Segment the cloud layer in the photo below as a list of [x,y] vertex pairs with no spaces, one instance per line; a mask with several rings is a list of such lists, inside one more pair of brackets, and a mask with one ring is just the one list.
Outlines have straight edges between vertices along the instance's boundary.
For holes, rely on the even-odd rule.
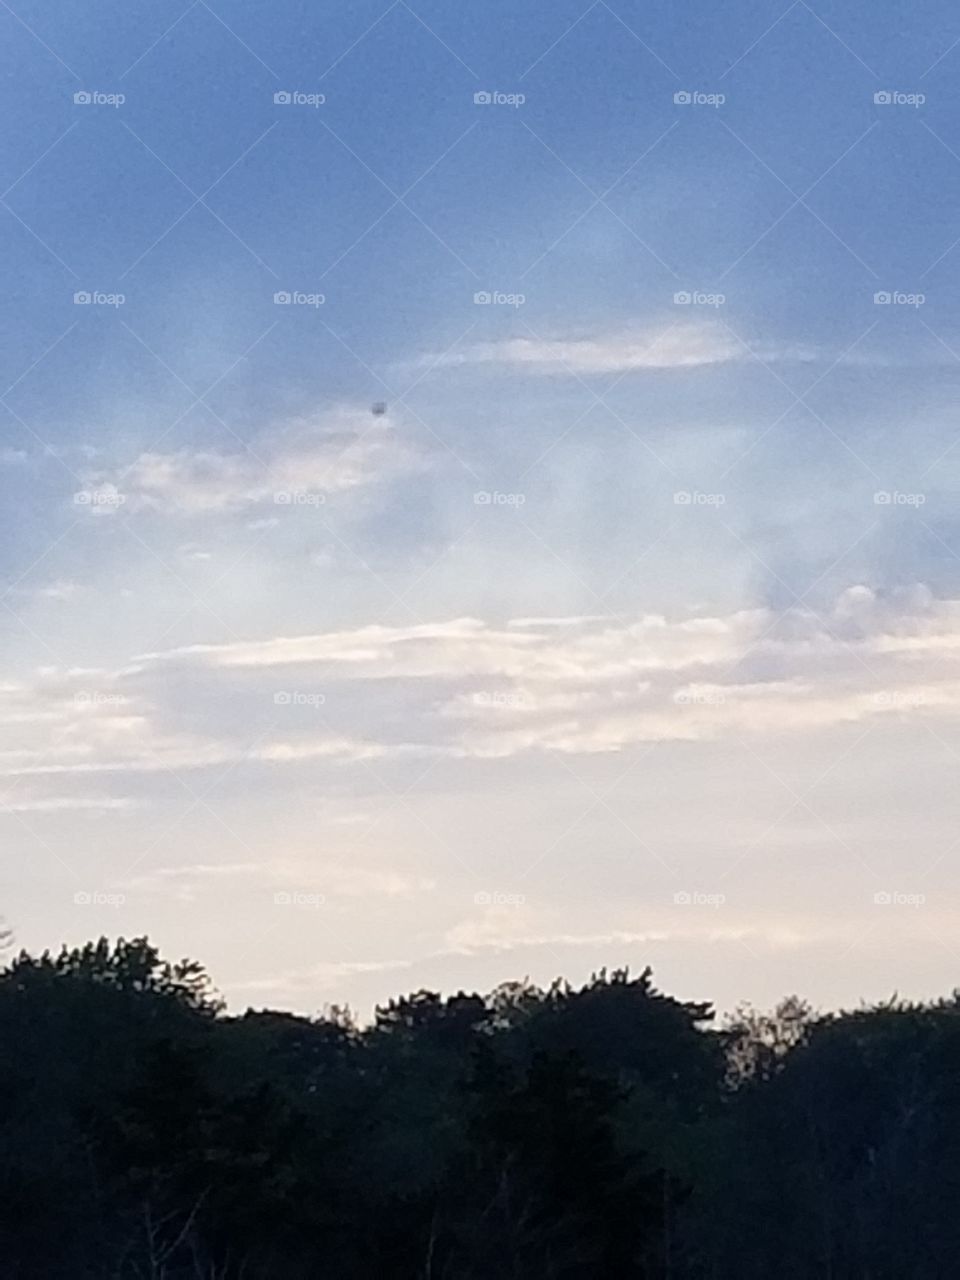
[[196,517],[245,512],[261,506],[296,505],[309,499],[322,503],[329,496],[387,479],[417,465],[413,450],[401,440],[388,419],[343,406],[311,420],[299,420],[268,428],[229,452],[183,448],[173,452],[149,451],[140,454],[128,466],[88,472],[84,479],[95,499],[84,504],[94,513],[151,510],[176,515]]
[[[123,774],[135,796],[137,775],[190,772],[219,766],[290,767],[313,763],[358,763],[391,757],[505,758],[529,752],[608,753],[651,741],[712,741],[740,735],[802,734],[883,717],[952,717],[960,707],[960,601],[935,599],[922,588],[885,597],[859,586],[844,593],[826,617],[805,609],[756,609],[720,616],[616,618],[521,619],[498,626],[470,618],[402,627],[386,625],[214,645],[190,645],[144,654],[119,669],[42,670],[32,681],[8,681],[0,690],[0,777],[5,780],[4,804],[64,807],[70,797],[46,791],[72,778],[87,782]],[[85,793],[74,801],[80,807],[98,804]]]

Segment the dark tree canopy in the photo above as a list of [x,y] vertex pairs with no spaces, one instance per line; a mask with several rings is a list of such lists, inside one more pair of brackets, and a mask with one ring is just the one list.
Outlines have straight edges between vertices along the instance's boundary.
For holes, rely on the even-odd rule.
[[270,1009],[228,1017],[201,965],[168,962],[142,937],[13,958],[0,975],[0,1244],[4,1280],[199,1280],[358,1280],[372,1276],[414,1280],[574,1280],[613,1277],[736,1280],[927,1280],[955,1275],[960,1238],[955,1206],[960,1185],[960,1001],[954,996],[927,1006],[902,1002],[821,1017],[794,996],[768,1014],[744,1007],[719,1028],[708,1005],[674,999],[655,988],[651,972],[601,971],[579,988],[559,980],[544,990],[526,981],[504,984],[488,995],[419,991],[388,1001],[365,1028],[336,1006],[313,1019]]

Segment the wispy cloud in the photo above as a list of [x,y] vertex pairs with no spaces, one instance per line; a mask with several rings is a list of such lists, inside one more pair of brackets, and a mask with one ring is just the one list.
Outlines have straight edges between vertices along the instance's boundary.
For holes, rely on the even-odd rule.
[[406,898],[434,891],[436,884],[431,878],[376,867],[352,866],[313,860],[308,864],[287,859],[265,859],[257,862],[201,863],[159,867],[117,882],[117,887],[132,891],[193,902],[210,893],[215,894],[245,886],[262,894],[289,889],[318,892],[325,901],[331,899]]
[[[176,772],[228,765],[264,771],[318,764],[354,764],[400,758],[498,759],[536,751],[590,754],[614,752],[651,741],[707,741],[740,735],[799,734],[884,718],[956,716],[960,706],[960,603],[916,591],[882,597],[862,586],[843,593],[826,617],[801,607],[778,612],[769,608],[674,619],[652,614],[629,623],[617,618],[529,619],[497,626],[473,618],[401,627],[384,625],[309,635],[180,647],[143,656],[114,671],[46,672],[34,684],[9,682],[0,691],[0,777],[25,778]],[[194,690],[204,687],[203,713],[199,715]]]
[[85,503],[91,512],[152,510],[190,516],[207,516],[222,513],[247,512],[263,505],[292,505],[310,495],[322,499],[383,480],[422,463],[386,418],[375,418],[367,411],[343,406],[313,419],[296,420],[264,430],[231,451],[180,449],[174,452],[144,452],[127,465],[87,473],[85,478],[93,494],[107,494],[116,500]]
[[453,367],[465,365],[494,365],[521,368],[536,374],[552,374],[566,370],[583,375],[649,370],[679,369],[726,363],[744,358],[745,349],[732,333],[722,325],[684,323],[645,329],[631,329],[599,335],[550,338],[527,336],[477,343],[436,356],[425,357],[423,363],[433,367]]

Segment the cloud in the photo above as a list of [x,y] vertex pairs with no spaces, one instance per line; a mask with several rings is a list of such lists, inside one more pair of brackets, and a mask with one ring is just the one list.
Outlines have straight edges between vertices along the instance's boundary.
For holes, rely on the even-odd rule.
[[438,356],[424,357],[423,364],[436,368],[470,365],[495,365],[525,369],[534,374],[550,374],[566,371],[586,375],[646,370],[692,368],[741,360],[748,354],[743,345],[729,330],[719,323],[684,323],[663,326],[657,329],[627,330],[594,337],[572,337],[549,339],[534,336],[479,343]]
[[665,944],[727,946],[759,947],[767,951],[786,951],[840,943],[849,937],[846,925],[826,926],[820,917],[787,918],[760,925],[745,916],[721,924],[702,918],[678,922],[676,916],[684,908],[664,908],[656,923],[642,929],[626,928],[576,933],[543,919],[534,922],[511,910],[462,921],[444,932],[439,948],[413,957],[322,962],[231,985],[239,993],[265,993],[291,1000],[340,988],[351,977],[418,970],[418,980],[434,983],[435,966],[448,960],[508,954],[514,951],[546,951],[558,969],[566,962],[556,951],[572,949],[596,950],[608,956],[613,952]]
[[266,859],[258,862],[200,863],[155,868],[118,882],[116,886],[126,891],[193,903],[207,895],[235,894],[239,888],[257,894],[264,904],[275,906],[273,895],[281,891],[314,894],[326,904],[340,900],[381,898],[406,899],[435,891],[436,883],[433,879],[400,871],[353,865],[302,863],[287,859]]
[[297,993],[328,990],[338,988],[344,979],[358,975],[396,972],[411,968],[415,962],[405,959],[390,959],[388,960],[322,962],[305,969],[290,970],[280,974],[233,984],[236,991],[256,993]]
[[[491,952],[509,952],[514,950],[582,947],[608,951],[612,948],[644,946],[655,943],[684,943],[703,944],[756,942],[777,948],[791,948],[803,943],[810,943],[818,936],[812,933],[759,927],[754,924],[705,927],[703,923],[680,928],[674,926],[652,927],[641,931],[624,929],[590,933],[578,933],[563,931],[536,933],[517,932],[508,922],[488,922],[464,921],[446,934],[447,946],[439,956],[470,956]],[[821,929],[819,938],[842,938],[841,933],[828,934]]]
[[960,601],[933,598],[924,588],[882,596],[863,586],[844,591],[825,616],[803,607],[778,611],[767,608],[691,617],[523,619],[498,625],[467,617],[403,627],[382,625],[210,645],[190,645],[142,655],[118,670],[44,671],[33,683],[10,681],[0,687],[0,778],[150,774],[233,766],[271,786],[277,770],[348,765],[403,758],[504,759],[539,750],[581,754],[617,752],[645,742],[716,740],[815,733],[835,726],[911,717],[955,717],[960,711]]
[[0,797],[0,810],[13,813],[50,813],[80,811],[109,812],[128,811],[135,807],[135,801],[129,798],[119,797],[96,797],[54,796],[33,800],[19,798],[11,794],[8,798]]
[[37,589],[36,594],[39,598],[54,600],[67,600],[76,596],[81,589],[79,584],[73,581],[59,580]]
[[[272,506],[297,505],[310,495],[317,499],[369,485],[420,464],[411,447],[403,442],[388,418],[372,418],[369,412],[344,406],[311,420],[299,419],[264,431],[230,451],[181,449],[175,452],[144,452],[126,467],[88,474],[85,479],[94,495],[112,495],[116,501],[94,500],[84,503],[93,512],[125,510],[153,510],[189,516],[250,512],[268,503]],[[255,521],[256,527],[265,527],[264,521]]]

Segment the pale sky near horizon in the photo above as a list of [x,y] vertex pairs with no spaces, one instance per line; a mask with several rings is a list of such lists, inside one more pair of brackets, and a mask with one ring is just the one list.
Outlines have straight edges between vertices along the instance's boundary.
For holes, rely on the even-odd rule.
[[665,991],[730,1007],[797,992],[822,1007],[960,986],[957,772],[960,764],[960,416],[960,11],[945,3],[618,1],[332,1],[2,2],[0,465],[0,630],[0,913],[26,949],[147,932],[167,956],[202,960],[232,1007],[359,1008],[421,986],[446,990],[649,964]]

